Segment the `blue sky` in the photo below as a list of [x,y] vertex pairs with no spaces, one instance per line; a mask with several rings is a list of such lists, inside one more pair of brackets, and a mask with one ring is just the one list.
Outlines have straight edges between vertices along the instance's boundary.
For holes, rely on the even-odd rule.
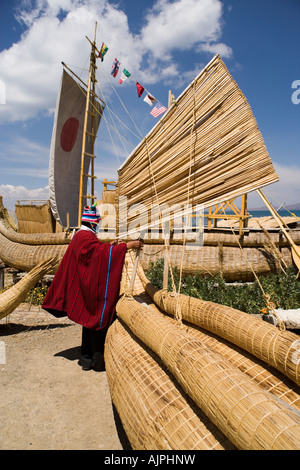
[[[98,22],[97,41],[100,46],[103,40],[110,48],[102,65],[104,78],[108,74],[115,55],[142,85],[166,106],[170,88],[177,97],[216,53],[220,54],[230,72],[249,101],[281,182],[266,188],[265,192],[274,204],[300,202],[300,103],[300,65],[299,54],[300,32],[300,0],[165,0],[136,2],[132,0],[109,1],[105,0],[27,0],[21,1],[1,0],[0,7],[0,192],[7,207],[12,208],[18,199],[48,199],[48,163],[54,111],[62,68],[61,61],[73,66],[76,73],[83,73],[80,68],[85,67],[89,56],[89,45],[85,36],[93,38],[95,21]],[[97,151],[98,155],[96,169],[98,179],[96,185],[97,195],[101,195],[103,178],[116,179],[117,169],[132,148],[127,144],[123,149],[114,137],[114,143],[121,151],[116,155],[113,151],[106,124],[102,121]],[[158,122],[149,114],[151,109],[137,96],[134,80],[129,80],[116,89],[136,125],[133,129],[138,136],[144,135]],[[105,79],[99,78],[109,108],[121,109],[120,103]],[[249,208],[262,205],[256,198],[249,196]],[[127,137],[135,147],[139,139],[127,133]]]

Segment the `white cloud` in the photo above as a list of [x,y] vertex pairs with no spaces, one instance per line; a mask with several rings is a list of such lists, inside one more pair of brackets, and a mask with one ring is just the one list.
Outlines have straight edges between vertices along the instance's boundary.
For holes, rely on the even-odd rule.
[[0,195],[3,196],[3,205],[9,210],[14,210],[16,202],[22,200],[49,200],[49,185],[42,188],[33,189],[29,189],[21,185],[17,186],[9,185],[5,185],[1,184],[0,187]]
[[[83,72],[73,66],[82,66],[85,60],[88,66],[90,46],[85,36],[93,39],[95,20],[98,24],[97,43],[108,42],[110,55],[117,56],[121,63],[147,84],[160,80],[168,79],[178,71],[176,56],[171,55],[178,50],[196,50],[196,46],[207,50],[222,47],[227,55],[230,49],[224,44],[215,44],[220,38],[221,30],[222,5],[220,0],[158,0],[141,25],[139,34],[132,34],[129,29],[127,16],[119,7],[105,0],[22,0],[16,17],[27,27],[19,42],[0,53],[0,78],[6,87],[6,105],[0,107],[0,121],[24,121],[41,113],[52,113],[55,106],[57,92],[62,68],[61,60],[71,65],[80,76]],[[103,65],[109,73],[112,62],[104,61]],[[151,57],[147,67],[145,59]]]
[[172,2],[165,0],[158,0],[152,10],[147,16],[147,25],[143,28],[141,33],[143,44],[148,47],[156,58],[161,57],[169,51],[174,49],[183,50],[188,50],[196,44],[209,42],[218,40],[221,32],[220,22],[222,13],[222,3],[218,0],[179,0]]
[[208,44],[204,44],[200,45],[198,50],[210,53],[217,54],[224,58],[231,58],[233,54],[233,52],[231,48],[225,44],[223,43],[218,43],[214,44],[206,43]]
[[[46,159],[49,155],[49,147],[42,145],[35,141],[25,137],[17,136],[6,143],[5,144],[5,148],[3,145],[0,149],[0,154],[1,162],[4,163],[4,161],[11,161],[13,157],[14,166],[15,165],[20,162],[28,164],[35,165],[40,164],[41,160]],[[1,172],[2,173],[4,169],[2,165]]]

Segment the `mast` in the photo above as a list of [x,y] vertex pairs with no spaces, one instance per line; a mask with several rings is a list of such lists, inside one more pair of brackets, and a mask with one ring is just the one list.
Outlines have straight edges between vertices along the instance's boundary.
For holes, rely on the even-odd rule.
[[[81,226],[81,218],[83,207],[83,199],[91,199],[92,203],[95,201],[94,190],[94,181],[96,178],[94,174],[94,161],[96,157],[94,153],[95,141],[97,136],[95,133],[95,118],[97,118],[95,104],[95,85],[97,81],[95,72],[97,68],[96,63],[96,41],[97,21],[95,25],[94,39],[93,44],[90,40],[91,46],[90,63],[88,81],[88,85],[86,99],[86,107],[85,112],[83,136],[81,156],[81,167],[80,178],[79,197],[78,220],[78,226]],[[83,192],[83,177],[91,178],[91,193],[84,195]],[[85,175],[84,171],[85,161],[86,158],[90,159],[90,173]],[[90,139],[91,145],[90,153],[86,153],[86,145],[87,139]]]

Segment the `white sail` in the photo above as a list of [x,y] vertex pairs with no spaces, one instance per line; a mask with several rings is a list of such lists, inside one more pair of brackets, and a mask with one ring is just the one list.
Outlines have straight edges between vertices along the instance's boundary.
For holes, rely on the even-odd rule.
[[[50,198],[51,209],[55,219],[59,221],[63,227],[76,227],[78,223],[79,191],[80,182],[82,146],[84,127],[84,123],[86,104],[86,92],[64,69],[62,77],[59,95],[56,107],[50,153],[49,176]],[[103,109],[99,102],[95,101],[95,110],[90,107],[90,111],[95,114],[94,127],[94,133],[96,133],[98,128]],[[90,158],[86,157],[83,175],[89,174]],[[91,139],[87,136],[85,150],[87,154],[91,153]],[[83,176],[83,195],[87,195],[87,177]],[[91,121],[90,115],[88,121]]]

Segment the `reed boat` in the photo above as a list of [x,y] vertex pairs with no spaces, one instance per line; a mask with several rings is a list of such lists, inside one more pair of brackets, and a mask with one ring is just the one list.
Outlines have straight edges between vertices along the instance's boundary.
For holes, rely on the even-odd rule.
[[117,305],[118,318],[110,328],[105,347],[105,361],[111,395],[133,449],[142,450],[156,449],[165,450],[247,450],[283,450],[299,448],[300,430],[300,367],[292,359],[300,337],[293,333],[280,331],[275,326],[256,319],[251,315],[208,302],[196,300],[192,308],[188,304],[192,299],[156,290],[147,279],[141,265],[138,266],[136,281],[131,289],[131,281],[135,265],[133,255],[129,253],[126,259],[121,288],[122,296]]
[[[183,239],[170,238],[168,244],[169,259],[173,268],[182,266],[183,273],[187,274],[196,273],[200,276],[221,274],[224,279],[229,282],[239,281],[252,282],[255,278],[253,270],[258,276],[280,271],[282,266],[287,267],[295,266],[291,245],[279,227],[273,227],[271,232],[266,229],[245,230],[241,238],[237,231],[233,232],[229,229],[220,227],[216,229],[203,229],[203,242],[201,246],[191,246],[186,250]],[[64,254],[71,239],[72,231],[50,232],[37,232],[27,233],[19,231],[9,219],[0,196],[0,258],[6,266],[27,273],[48,256],[57,256],[57,262],[52,271],[54,275],[58,265]],[[144,240],[145,245],[141,257],[142,266],[146,272],[151,264],[164,257],[165,244],[163,239],[149,238]],[[292,241],[296,246],[300,245],[300,231],[294,218],[288,217],[286,222],[289,235]],[[40,206],[36,208],[30,204],[29,208],[31,215],[36,211],[41,211]],[[30,216],[27,220],[27,226],[37,225]],[[112,241],[105,235],[104,241]],[[101,212],[101,202],[99,206]]]
[[[105,346],[105,365],[111,396],[133,450],[265,450],[274,449],[287,450],[300,448],[300,378],[299,335],[286,330],[281,322],[276,326],[238,310],[182,295],[179,290],[167,291],[167,279],[176,265],[183,272],[197,272],[201,275],[221,273],[226,281],[253,280],[258,274],[266,274],[290,266],[300,267],[299,257],[300,233],[295,219],[282,220],[266,200],[261,188],[279,180],[248,102],[217,54],[178,98],[170,101],[169,108],[153,129],[134,150],[119,169],[116,189],[111,192],[105,189],[99,207],[103,217],[103,231],[97,236],[106,241],[143,236],[145,246],[141,252],[128,252],[125,259],[117,310],[117,320],[110,326]],[[46,273],[54,274],[79,223],[83,206],[96,199],[94,192],[95,138],[106,104],[97,96],[95,72],[99,50],[96,43],[96,28],[91,47],[90,66],[87,86],[64,65],[54,121],[50,153],[50,200],[44,205],[17,206],[18,228],[12,221],[0,198],[0,258],[5,266],[28,273],[30,279],[18,283],[0,297],[1,316],[9,315],[29,286]],[[241,196],[244,202],[249,191],[257,191],[269,209],[276,226],[268,229],[260,221],[256,227],[243,224],[248,217],[245,204],[235,227],[231,220],[228,226],[203,228],[187,222],[205,211]],[[164,289],[158,290],[146,279],[149,262],[164,258]],[[72,181],[73,187],[66,186],[66,181]]]

